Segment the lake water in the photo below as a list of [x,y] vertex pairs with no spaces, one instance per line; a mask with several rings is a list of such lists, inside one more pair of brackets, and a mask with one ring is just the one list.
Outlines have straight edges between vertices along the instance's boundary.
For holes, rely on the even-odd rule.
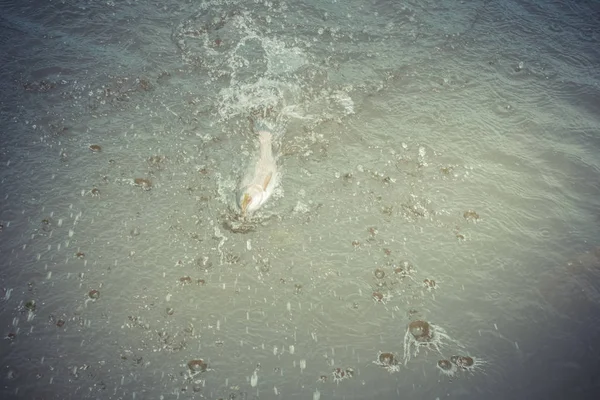
[[[90,0],[28,1],[0,1],[0,219],[1,387],[2,399],[596,399],[600,389],[600,50],[600,4],[596,1],[359,1],[94,1]],[[269,201],[256,214],[242,220],[236,205],[237,186],[257,151],[256,126],[273,131],[282,179]]]

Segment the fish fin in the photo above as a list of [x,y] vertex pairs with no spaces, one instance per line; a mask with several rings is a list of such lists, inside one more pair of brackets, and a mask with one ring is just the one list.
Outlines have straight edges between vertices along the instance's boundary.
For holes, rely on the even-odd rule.
[[272,178],[272,173],[269,173],[267,177],[265,179],[263,183],[263,190],[265,190],[266,192],[267,187],[269,184]]

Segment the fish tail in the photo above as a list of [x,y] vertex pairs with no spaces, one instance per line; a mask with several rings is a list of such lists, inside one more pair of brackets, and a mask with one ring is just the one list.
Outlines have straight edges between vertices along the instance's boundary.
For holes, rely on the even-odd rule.
[[271,129],[267,123],[263,119],[259,119],[257,120],[253,120],[253,128],[254,132],[269,131],[271,131]]
[[262,130],[258,132],[259,140],[262,145],[269,145],[271,144],[272,136],[271,132],[266,130]]

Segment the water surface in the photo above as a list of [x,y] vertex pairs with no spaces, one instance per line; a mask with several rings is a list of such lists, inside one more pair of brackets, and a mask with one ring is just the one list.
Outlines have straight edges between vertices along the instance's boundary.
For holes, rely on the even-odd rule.
[[[43,399],[442,399],[593,399],[600,388],[597,342],[600,332],[599,170],[600,56],[597,2],[449,1],[324,1],[102,2],[75,0],[52,2],[2,2],[1,25],[0,257],[3,398]],[[283,179],[272,199],[248,222],[241,226],[235,203],[237,185],[257,150],[254,123],[274,131]],[[407,326],[417,320],[428,321],[435,332],[430,344],[416,347]],[[475,367],[445,375],[436,363],[455,355],[473,356]],[[399,362],[390,369],[376,364],[380,352],[392,352]],[[203,373],[189,368],[188,362],[200,359],[209,366]]]

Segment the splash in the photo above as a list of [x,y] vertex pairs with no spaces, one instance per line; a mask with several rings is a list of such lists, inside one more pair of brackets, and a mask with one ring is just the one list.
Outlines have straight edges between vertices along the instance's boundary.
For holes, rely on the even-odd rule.
[[422,348],[429,349],[433,349],[443,356],[441,349],[451,342],[462,348],[462,346],[455,340],[450,337],[443,328],[425,321],[417,320],[410,323],[406,331],[404,338],[404,364],[406,365],[412,357],[416,357]]

